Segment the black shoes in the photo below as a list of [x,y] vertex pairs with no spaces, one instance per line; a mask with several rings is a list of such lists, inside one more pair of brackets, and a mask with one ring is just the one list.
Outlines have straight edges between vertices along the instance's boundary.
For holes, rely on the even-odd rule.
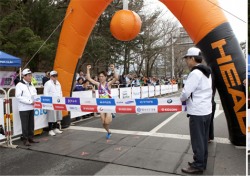
[[190,167],[181,169],[182,172],[190,174],[203,174],[203,170],[198,169],[191,166]]

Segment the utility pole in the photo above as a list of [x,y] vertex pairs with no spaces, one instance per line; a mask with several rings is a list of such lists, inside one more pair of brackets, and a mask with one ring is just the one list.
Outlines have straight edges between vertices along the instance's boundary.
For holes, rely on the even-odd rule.
[[172,32],[171,34],[171,54],[172,58],[171,67],[171,79],[173,79],[175,77],[174,72],[174,46]]

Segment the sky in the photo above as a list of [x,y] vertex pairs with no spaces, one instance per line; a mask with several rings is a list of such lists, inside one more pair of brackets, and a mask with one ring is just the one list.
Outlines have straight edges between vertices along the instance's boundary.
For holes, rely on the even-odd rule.
[[[219,5],[226,16],[233,30],[235,35],[239,42],[242,42],[247,40],[247,35],[248,37],[247,31],[248,27],[247,26],[247,15],[248,13],[247,8],[248,4],[247,0],[218,0],[219,4]],[[166,8],[162,3],[157,0],[145,0],[145,4],[152,10],[154,8],[159,8],[164,10]],[[175,18],[169,10],[165,15],[168,15],[169,17],[173,17]],[[231,14],[227,13],[230,12]],[[206,0],[208,1],[210,0]]]

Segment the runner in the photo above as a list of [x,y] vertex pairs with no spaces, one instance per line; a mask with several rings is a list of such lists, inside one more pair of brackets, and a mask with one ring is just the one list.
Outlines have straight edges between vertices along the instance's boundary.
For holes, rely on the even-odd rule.
[[[98,72],[99,82],[95,81],[96,80],[91,79],[90,73],[91,65],[88,65],[87,68],[87,78],[90,82],[98,87],[99,98],[111,98],[111,85],[117,81],[119,76],[116,72],[115,69],[114,64],[110,64],[110,69],[113,74],[113,78],[111,81],[107,82],[107,73],[104,71]],[[100,113],[101,117],[101,120],[104,128],[107,132],[106,139],[110,139],[111,135],[111,133],[109,129],[109,126],[112,121],[111,113]]]

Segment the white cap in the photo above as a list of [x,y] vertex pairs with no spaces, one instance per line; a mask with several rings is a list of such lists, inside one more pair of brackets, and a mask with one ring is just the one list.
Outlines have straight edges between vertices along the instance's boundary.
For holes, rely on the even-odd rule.
[[201,54],[199,53],[201,53],[200,49],[193,47],[192,47],[188,49],[187,54],[183,57],[185,58],[189,56],[201,56]]
[[27,68],[22,71],[22,75],[25,75],[33,73],[30,71],[31,70]]
[[57,75],[58,74],[56,70],[55,72],[54,70],[50,72],[50,76]]

